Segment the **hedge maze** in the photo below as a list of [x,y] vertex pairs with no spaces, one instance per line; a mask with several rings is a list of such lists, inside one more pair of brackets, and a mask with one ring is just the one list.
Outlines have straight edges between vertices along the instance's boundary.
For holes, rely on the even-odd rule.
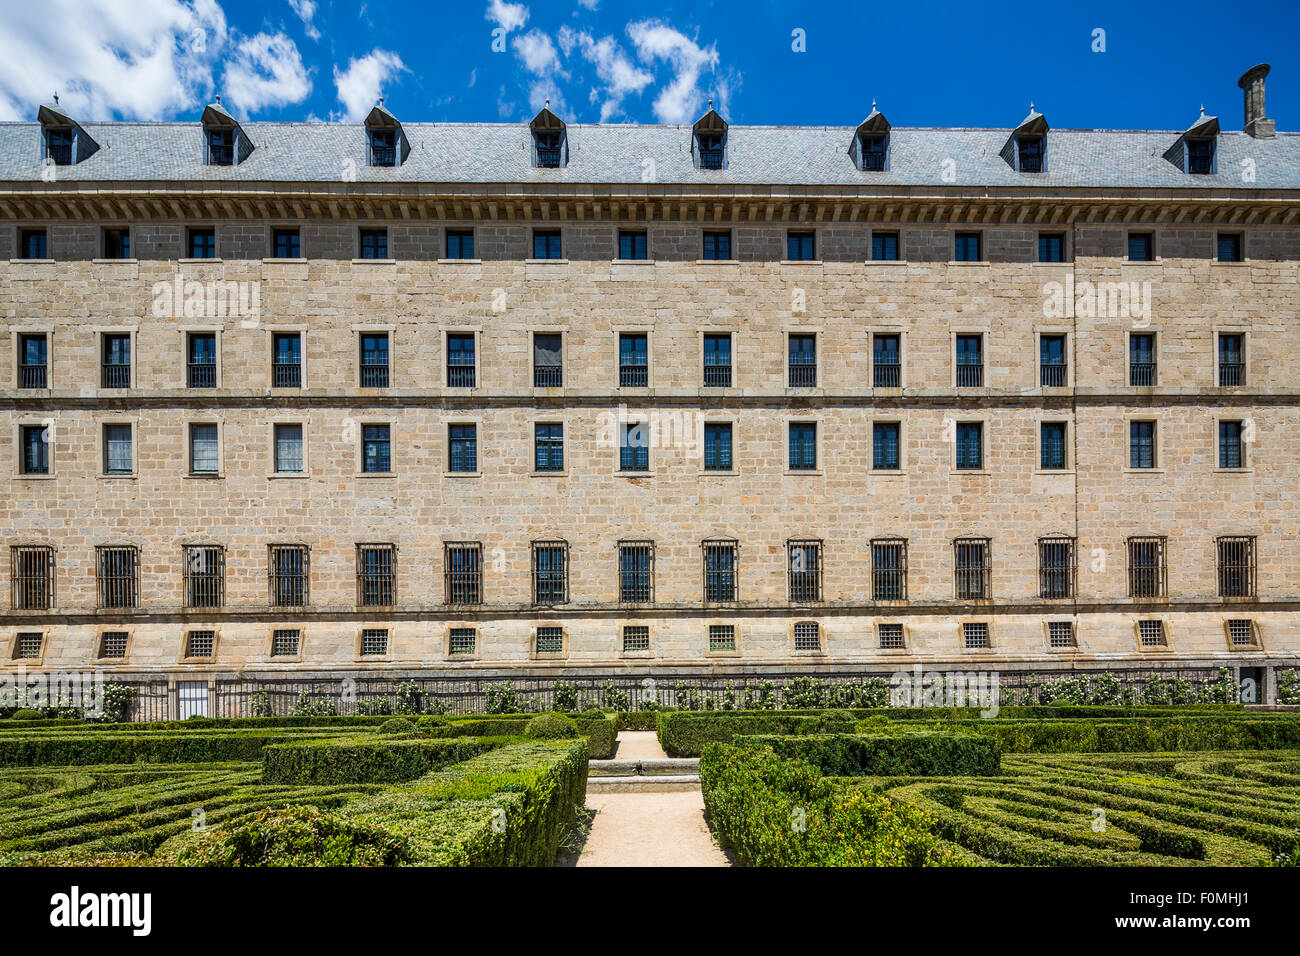
[[[313,720],[193,721],[183,724],[90,726],[66,721],[4,721],[0,733],[0,865],[540,865],[550,863],[585,799],[589,738],[580,736],[578,720],[560,717],[538,733],[525,722],[494,722],[491,736],[473,735],[442,717],[418,721],[342,718]],[[614,717],[601,714],[599,747],[612,747]]]

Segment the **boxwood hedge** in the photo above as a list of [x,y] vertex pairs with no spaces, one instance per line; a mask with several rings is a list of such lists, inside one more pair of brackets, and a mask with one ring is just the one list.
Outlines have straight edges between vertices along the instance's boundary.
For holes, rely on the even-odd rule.
[[429,772],[472,758],[502,745],[506,738],[473,737],[438,739],[391,737],[374,735],[279,743],[265,748],[262,779],[265,784],[321,785],[326,784],[395,783],[413,780]]
[[[523,735],[530,721],[538,714],[450,717],[425,717],[416,722],[422,731],[433,737]],[[616,747],[618,728],[617,716],[612,713],[571,713],[565,715],[577,724],[579,734],[587,739],[590,759],[608,759],[612,757]]]
[[897,733],[864,735],[833,734],[804,736],[741,736],[734,739],[735,745],[769,748],[780,757],[802,759],[827,776],[847,777],[868,776],[950,776],[967,775],[990,776],[1000,773],[1000,753],[996,742],[987,737],[966,732],[906,731]]

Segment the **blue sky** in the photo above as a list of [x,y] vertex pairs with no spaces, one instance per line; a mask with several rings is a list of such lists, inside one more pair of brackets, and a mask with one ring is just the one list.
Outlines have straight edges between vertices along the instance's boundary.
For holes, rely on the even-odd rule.
[[1015,126],[1033,101],[1055,127],[1185,129],[1203,105],[1230,129],[1241,128],[1241,95],[1235,79],[1254,62],[1269,61],[1268,111],[1282,130],[1300,129],[1300,7],[1293,1],[1056,4],[927,2],[815,4],[753,0],[635,3],[620,0],[397,2],[346,0],[46,0],[8,3],[0,16],[0,120],[31,119],[53,90],[79,119],[194,119],[217,92],[233,113],[250,119],[359,120],[382,93],[398,118],[413,121],[522,121],[546,100],[570,122],[691,122],[712,98],[730,122],[853,125],[869,111],[873,96],[895,126]]

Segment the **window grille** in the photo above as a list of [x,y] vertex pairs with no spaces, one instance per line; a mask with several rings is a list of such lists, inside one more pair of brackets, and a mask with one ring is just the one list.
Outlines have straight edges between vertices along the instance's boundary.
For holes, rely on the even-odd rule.
[[1231,619],[1226,622],[1230,643],[1232,647],[1254,646],[1258,644],[1257,636],[1254,621],[1249,619]]
[[1150,334],[1132,334],[1129,339],[1129,384],[1133,387],[1153,387],[1156,383],[1156,372],[1155,337]]
[[560,604],[568,602],[568,544],[562,541],[539,541],[532,544],[533,603],[540,605]]
[[15,659],[36,659],[41,657],[43,641],[43,632],[19,632],[16,637],[13,655]]
[[815,387],[817,378],[816,349],[816,335],[789,335],[788,346],[788,383],[790,388]]
[[299,334],[277,334],[273,334],[272,357],[272,386],[278,388],[299,388],[302,384],[301,339]]
[[797,622],[794,626],[794,642],[796,650],[820,650],[820,632],[819,625],[814,622]]
[[876,626],[880,649],[901,649],[905,648],[904,629],[902,623],[881,623]]
[[735,651],[735,629],[733,625],[710,625],[708,630],[709,646],[709,651]]
[[1216,540],[1218,563],[1219,597],[1254,597],[1256,593],[1256,539],[1251,536],[1220,537]]
[[704,383],[705,387],[732,387],[731,335],[727,334],[706,334],[703,338],[704,356],[703,365]]
[[1166,645],[1166,639],[1163,620],[1142,620],[1138,621],[1140,643],[1142,647],[1157,647]]
[[19,335],[19,388],[30,389],[43,389],[48,387],[48,342],[45,335]]
[[449,542],[444,545],[444,589],[446,603],[453,605],[479,605],[482,601],[482,545],[476,542]]
[[955,595],[958,600],[988,600],[991,596],[991,571],[990,540],[985,538],[969,538],[954,540]]
[[623,627],[623,651],[642,651],[649,650],[650,644],[649,627],[641,625],[631,625]]
[[1163,598],[1166,593],[1166,537],[1130,537],[1127,542],[1129,569],[1129,596],[1135,598]]
[[983,386],[982,335],[958,335],[955,340],[956,352],[956,387],[979,387]]
[[645,541],[626,541],[619,543],[619,601],[626,603],[650,603],[653,599],[653,583],[654,551],[653,542]]
[[873,386],[879,388],[896,388],[901,386],[901,360],[900,335],[873,335]]
[[298,545],[270,545],[268,559],[270,605],[278,607],[303,607],[309,603],[309,552],[307,547]]
[[193,333],[188,336],[187,388],[203,389],[216,387],[216,336],[212,333]]
[[1041,599],[1068,599],[1074,597],[1075,587],[1075,542],[1073,538],[1061,536],[1039,538],[1038,547],[1039,592]]
[[1076,643],[1074,627],[1074,623],[1070,621],[1050,621],[1048,625],[1048,632],[1049,646],[1053,648],[1065,648],[1074,647]]
[[1040,337],[1040,383],[1042,387],[1065,387],[1067,383],[1066,337],[1062,335],[1045,335]]
[[361,334],[360,339],[360,387],[365,388],[387,388],[389,384],[389,342],[387,334]]
[[300,631],[296,629],[274,629],[272,639],[272,657],[292,657],[299,655],[300,641]]
[[190,658],[210,658],[214,656],[216,632],[211,630],[194,630],[186,633],[186,648],[185,657]]
[[397,570],[396,565],[396,546],[392,544],[364,544],[356,546],[357,574],[357,604],[362,607],[391,607],[396,605]]
[[704,588],[704,601],[709,602],[733,602],[737,600],[737,556],[738,546],[735,542],[713,541],[704,541],[703,546]]
[[54,606],[55,590],[55,569],[54,548],[46,546],[11,546],[11,607],[15,610],[49,610]]
[[1244,337],[1239,334],[1222,334],[1218,336],[1219,376],[1219,387],[1238,387],[1244,385]]
[[449,387],[464,388],[475,387],[476,374],[475,351],[475,336],[470,333],[456,333],[447,335],[447,374]]
[[381,656],[388,654],[389,633],[387,629],[363,629],[361,641],[361,656]]
[[132,546],[107,546],[96,548],[97,603],[100,609],[124,609],[137,607],[139,599],[139,550]]
[[537,654],[556,653],[561,653],[563,649],[563,627],[537,627],[536,632],[536,650]]
[[184,547],[184,579],[186,608],[218,608],[224,606],[224,547],[204,544]]
[[986,649],[990,647],[988,626],[987,622],[963,622],[963,629],[964,645],[966,649]]
[[903,601],[907,599],[907,542],[903,539],[872,539],[872,598],[877,601]]
[[127,653],[128,637],[128,632],[122,631],[106,631],[101,633],[100,642],[100,657],[109,659],[116,658],[125,658]]
[[105,334],[102,338],[101,388],[129,388],[131,383],[131,336],[127,334]]
[[788,567],[788,585],[791,603],[818,602],[822,600],[822,542],[811,540],[792,540],[787,543]]
[[449,653],[454,656],[473,655],[476,650],[476,631],[472,628],[451,628],[449,636]]
[[619,337],[619,387],[646,387],[648,383],[648,336],[643,333],[621,333]]

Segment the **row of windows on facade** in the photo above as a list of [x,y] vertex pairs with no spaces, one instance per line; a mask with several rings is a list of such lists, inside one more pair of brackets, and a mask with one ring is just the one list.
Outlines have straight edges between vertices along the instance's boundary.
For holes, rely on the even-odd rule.
[[[52,610],[55,605],[55,551],[49,546],[11,545],[11,602],[14,610]],[[133,546],[99,546],[95,550],[96,606],[107,609],[141,607],[139,548]],[[193,545],[183,548],[181,569],[186,608],[226,607],[226,551],[221,545]],[[397,545],[380,543],[356,545],[356,606],[390,608],[399,606]],[[274,607],[310,606],[310,547],[296,544],[268,545],[268,604]],[[444,604],[473,607],[485,603],[483,549],[481,542],[451,542],[444,544]],[[1168,599],[1166,537],[1137,535],[1126,540],[1128,596],[1135,599]],[[1222,536],[1215,540],[1217,591],[1221,598],[1254,598],[1257,594],[1257,549],[1255,536]],[[1044,600],[1076,599],[1076,539],[1055,534],[1037,540],[1037,595]],[[987,538],[953,539],[953,600],[992,601],[992,540]],[[531,542],[531,595],[533,605],[569,604],[569,544],[561,539]],[[615,585],[618,603],[646,604],[655,602],[655,546],[653,541],[623,541],[617,545]],[[701,598],[706,604],[739,602],[739,542],[715,538],[701,542]],[[891,602],[909,601],[908,541],[902,537],[871,540],[870,600]],[[822,603],[824,570],[823,541],[797,538],[786,543],[786,575],[790,604]]]
[[[389,332],[358,332],[357,346],[358,388],[388,388],[393,382],[394,352]],[[137,384],[133,372],[133,338],[130,332],[100,332],[100,388],[125,389]],[[17,385],[24,390],[50,388],[52,355],[49,333],[18,333]],[[304,332],[272,332],[271,337],[271,386],[275,389],[304,387]],[[478,335],[473,332],[446,332],[445,337],[445,381],[448,388],[479,387]],[[736,384],[733,333],[723,332],[702,334],[701,386],[708,388],[730,388]],[[218,387],[218,335],[214,332],[187,332],[185,386],[196,390]],[[619,332],[615,380],[619,388],[645,388],[650,382],[649,333]],[[986,342],[983,333],[957,333],[953,339],[953,382],[957,388],[985,388]],[[818,334],[787,332],[786,383],[788,388],[814,388],[819,386]],[[903,337],[901,333],[871,333],[871,387],[899,388],[903,381]],[[533,387],[554,388],[564,386],[563,334],[556,332],[533,332],[532,337]],[[1067,333],[1038,334],[1038,377],[1041,388],[1061,388],[1069,386],[1069,345]],[[1239,387],[1246,385],[1246,334],[1221,332],[1215,335],[1216,386]],[[1157,334],[1133,332],[1128,334],[1128,384],[1132,387],[1155,387],[1158,383]]]
[[[181,657],[192,660],[217,660],[217,630],[195,629],[184,633]],[[1254,649],[1261,646],[1256,622],[1248,617],[1225,620],[1225,631],[1230,649]],[[269,650],[271,658],[299,658],[303,650],[303,636],[300,628],[275,628],[272,632]],[[94,657],[105,660],[127,660],[131,631],[106,630],[99,633]],[[478,632],[475,627],[453,627],[448,630],[446,648],[447,657],[475,657],[479,652]],[[819,621],[796,621],[791,630],[794,651],[824,651],[824,635]],[[565,651],[565,628],[549,625],[535,627],[531,641],[536,655],[560,655]],[[1142,649],[1163,650],[1171,647],[1163,619],[1156,618],[1137,620],[1137,641]],[[363,628],[360,633],[356,652],[362,657],[382,657],[390,654],[390,633],[388,628]],[[11,647],[13,659],[40,660],[45,653],[46,635],[40,631],[19,631]],[[967,650],[990,650],[993,646],[989,622],[983,621],[960,621],[961,646]],[[712,624],[705,626],[708,652],[735,652],[739,649],[736,624]],[[905,624],[898,622],[879,622],[874,626],[877,645],[880,650],[905,650],[909,647]],[[1052,620],[1046,622],[1047,646],[1052,649],[1071,649],[1078,646],[1074,620]],[[648,652],[652,649],[649,625],[622,625],[621,648],[624,653]]]
[[[356,238],[358,259],[389,259],[388,229],[359,227]],[[105,259],[132,259],[131,231],[129,227],[110,227],[101,229],[100,252]],[[733,261],[732,230],[702,230],[700,258],[704,260]],[[46,228],[23,228],[19,236],[19,256],[24,259],[43,260],[54,258]],[[982,231],[955,232],[951,260],[958,262],[985,262],[984,236]],[[618,260],[648,260],[648,233],[643,230],[619,230],[614,251]],[[217,233],[215,227],[187,229],[185,250],[189,259],[217,258]],[[279,227],[270,232],[270,257],[298,259],[303,257],[300,229]],[[786,259],[790,261],[817,261],[816,231],[788,230],[786,234]],[[564,259],[561,229],[533,229],[532,234],[532,259]],[[476,259],[474,229],[446,229],[445,234],[445,259]],[[871,230],[871,261],[901,261],[899,231]],[[1066,233],[1040,233],[1037,241],[1038,262],[1057,263],[1069,261]],[[1149,232],[1130,232],[1127,241],[1127,261],[1140,262],[1156,260],[1156,234]],[[1241,233],[1216,233],[1216,260],[1223,262],[1243,262],[1243,237]]]
[[[134,426],[128,423],[102,424],[100,473],[107,476],[136,475]],[[188,475],[216,477],[222,474],[220,428],[216,423],[191,423],[188,427]],[[24,477],[48,477],[55,474],[50,449],[52,425],[46,423],[19,425],[20,455],[17,472]],[[391,424],[369,422],[359,427],[359,465],[362,474],[394,475]],[[273,475],[306,475],[307,461],[302,423],[272,424]],[[479,474],[480,447],[477,423],[454,423],[447,425],[446,470],[453,474]],[[626,421],[619,425],[618,472],[647,473],[651,468],[650,426],[645,421]],[[820,467],[818,421],[787,422],[787,469],[792,472],[817,472]],[[955,421],[952,467],[958,471],[982,472],[986,466],[985,421]],[[566,469],[563,422],[534,422],[533,467],[536,473],[564,473]],[[734,473],[733,422],[704,421],[701,465],[705,472]],[[903,467],[902,421],[872,421],[872,471],[901,472]],[[1067,471],[1071,466],[1069,427],[1066,421],[1044,421],[1040,423],[1038,466],[1041,471]],[[1222,471],[1247,469],[1248,421],[1218,420],[1217,465]],[[1160,465],[1156,420],[1129,421],[1128,467],[1135,470],[1155,470]]]

